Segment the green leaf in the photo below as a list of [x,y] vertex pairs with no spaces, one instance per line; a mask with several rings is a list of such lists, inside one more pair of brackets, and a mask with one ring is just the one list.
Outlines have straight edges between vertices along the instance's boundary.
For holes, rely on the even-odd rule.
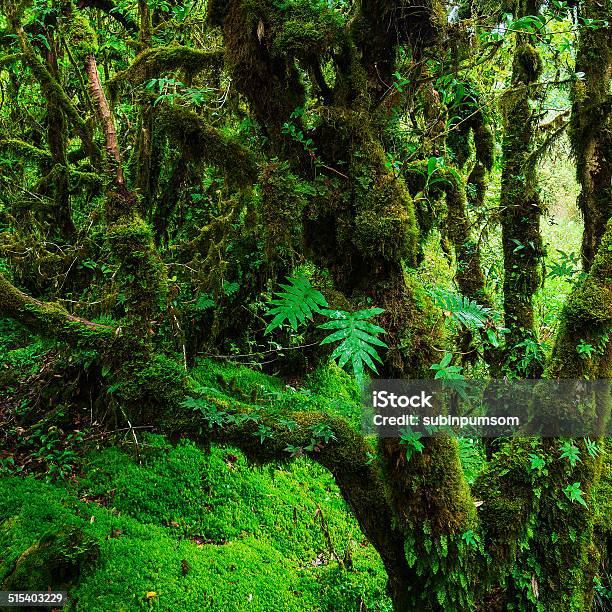
[[387,347],[386,343],[378,338],[378,334],[385,334],[385,329],[367,320],[385,311],[380,308],[370,308],[350,313],[345,311],[324,309],[320,312],[332,319],[318,326],[321,329],[336,330],[321,341],[321,345],[337,342],[341,342],[333,351],[332,358],[337,360],[339,366],[343,367],[350,361],[355,376],[361,385],[365,377],[364,365],[377,374],[375,361],[382,363],[375,347]]
[[321,308],[328,306],[327,301],[320,291],[314,289],[306,277],[288,277],[289,284],[281,284],[280,287],[285,291],[274,293],[277,297],[269,302],[273,307],[268,310],[267,315],[274,317],[265,330],[266,335],[287,322],[294,331],[298,330],[298,325],[313,319],[314,313],[321,312]]
[[438,289],[438,290],[428,292],[435,304],[451,317],[466,327],[472,329],[484,327],[489,320],[496,317],[490,308],[481,305],[465,296]]
[[580,449],[571,442],[566,441],[558,448],[561,452],[561,458],[567,458],[572,468],[579,462],[581,462],[580,455]]
[[581,486],[579,482],[575,482],[571,485],[569,485],[562,490],[571,502],[578,502],[586,508],[588,507],[583,497],[583,492],[580,487]]
[[420,432],[415,432],[408,428],[407,428],[400,430],[400,438],[399,443],[406,447],[406,456],[407,460],[410,460],[414,452],[423,452],[424,446],[420,439],[424,435]]
[[530,469],[533,471],[541,471],[546,464],[546,463],[539,455],[532,453],[529,454],[530,462]]

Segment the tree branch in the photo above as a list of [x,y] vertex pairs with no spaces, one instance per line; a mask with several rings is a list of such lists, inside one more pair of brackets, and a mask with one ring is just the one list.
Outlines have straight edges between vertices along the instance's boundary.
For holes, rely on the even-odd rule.
[[67,342],[68,344],[100,349],[105,343],[111,342],[117,336],[117,328],[92,322],[70,314],[58,304],[43,302],[26,295],[13,285],[0,272],[0,314],[11,318],[25,325],[35,333]]
[[121,159],[114,121],[101,84],[95,58],[91,54],[86,56],[85,63],[85,68],[89,81],[93,97],[96,102],[96,106],[101,122],[103,131],[105,136],[106,148],[109,155],[116,162],[116,181],[119,186],[124,186],[125,184],[121,163]]

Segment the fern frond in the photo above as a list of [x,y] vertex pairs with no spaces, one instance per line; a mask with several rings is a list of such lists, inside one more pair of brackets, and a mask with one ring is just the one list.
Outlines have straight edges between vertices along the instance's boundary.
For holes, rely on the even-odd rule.
[[322,307],[328,307],[327,301],[320,291],[313,288],[308,279],[304,277],[288,277],[289,284],[279,284],[284,291],[275,293],[276,298],[269,302],[273,306],[265,315],[274,317],[265,330],[266,335],[287,321],[293,330],[297,331],[299,324],[303,324],[307,320],[312,320],[314,313],[320,312]]
[[446,315],[452,317],[461,324],[471,329],[484,327],[489,319],[493,316],[492,309],[481,305],[465,296],[449,292],[443,289],[440,289],[428,292],[436,305],[444,311]]
[[339,366],[343,367],[350,361],[356,378],[361,385],[365,377],[364,364],[377,374],[376,362],[382,363],[375,347],[387,347],[386,343],[378,338],[378,334],[385,334],[385,329],[366,320],[385,311],[379,308],[371,308],[350,313],[338,310],[321,310],[322,314],[329,317],[331,320],[318,326],[320,329],[335,330],[322,341],[321,345],[336,342],[341,342],[333,351],[332,358],[337,360]]

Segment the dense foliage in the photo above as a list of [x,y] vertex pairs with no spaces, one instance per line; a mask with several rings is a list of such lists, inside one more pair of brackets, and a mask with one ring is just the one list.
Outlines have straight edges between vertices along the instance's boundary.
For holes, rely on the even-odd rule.
[[606,610],[611,604],[610,446],[605,434],[612,401],[608,395],[591,438],[428,438],[407,430],[397,439],[363,435],[360,392],[370,378],[611,380],[612,368],[612,49],[610,0],[531,2],[372,0],[136,0],[0,0],[0,590],[68,590],[68,609],[265,610]]

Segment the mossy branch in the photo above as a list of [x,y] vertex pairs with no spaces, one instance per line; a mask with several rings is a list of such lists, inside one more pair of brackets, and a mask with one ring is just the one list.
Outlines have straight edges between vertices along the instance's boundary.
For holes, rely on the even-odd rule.
[[193,111],[177,106],[162,105],[157,112],[159,124],[177,144],[181,146],[190,158],[196,161],[202,161],[218,167],[224,171],[232,183],[238,186],[244,186],[255,183],[257,176],[257,161],[255,155],[237,140],[208,124]]
[[202,50],[179,45],[167,47],[156,47],[147,49],[138,55],[127,69],[116,74],[108,83],[109,89],[114,92],[124,82],[136,85],[143,83],[152,74],[156,75],[175,70],[183,70],[190,77],[205,69],[212,67],[222,67],[224,54],[222,50]]
[[4,138],[0,140],[0,150],[11,150],[27,159],[30,159],[38,162],[51,160],[51,153],[45,150],[41,149],[22,140],[14,138]]
[[15,30],[22,47],[22,61],[28,65],[39,82],[47,98],[54,101],[70,120],[88,152],[91,157],[97,157],[97,151],[90,128],[82,117],[82,113],[76,108],[66,94],[63,88],[39,59],[29,42],[23,28],[20,24],[15,24]]
[[71,345],[76,346],[100,349],[115,338],[117,330],[113,327],[92,322],[71,314],[58,304],[43,302],[26,295],[13,285],[0,272],[0,314],[13,319],[25,325],[34,332],[40,335],[64,341]]

